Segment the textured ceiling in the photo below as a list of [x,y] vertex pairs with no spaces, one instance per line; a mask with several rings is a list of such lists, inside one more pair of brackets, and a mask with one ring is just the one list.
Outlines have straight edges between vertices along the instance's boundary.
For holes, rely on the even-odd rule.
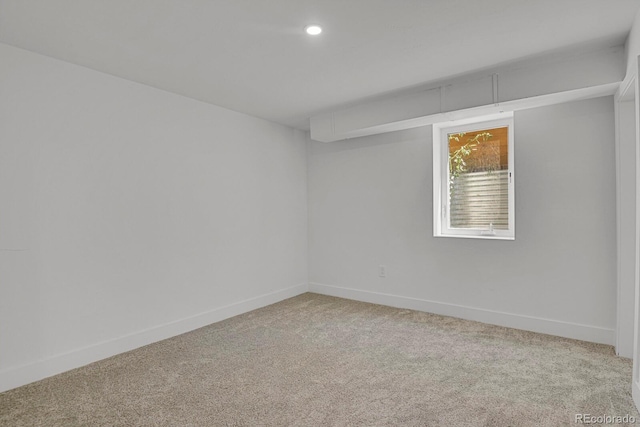
[[[631,28],[640,0],[276,0],[0,0],[0,41],[15,46],[224,107],[303,129],[308,129],[308,118],[315,114],[363,99],[510,61],[584,43],[622,44]],[[311,22],[323,24],[324,33],[315,39],[303,34],[302,27]]]

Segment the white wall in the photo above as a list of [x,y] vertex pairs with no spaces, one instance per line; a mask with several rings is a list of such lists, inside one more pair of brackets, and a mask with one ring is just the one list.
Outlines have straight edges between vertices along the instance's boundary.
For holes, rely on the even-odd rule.
[[622,84],[623,87],[627,85],[630,81],[634,79],[637,74],[638,57],[640,54],[640,8],[635,16],[634,21],[625,44],[626,67],[625,78]]
[[172,335],[306,291],[307,281],[306,147],[304,134],[289,128],[0,44],[0,391]]
[[636,199],[636,125],[635,100],[633,96],[631,100],[622,100],[618,94],[615,101],[616,117],[616,145],[617,233],[617,305],[616,309],[617,317],[616,351],[618,355],[629,358],[633,357],[633,350],[635,275],[636,251]]
[[[431,126],[329,144],[308,142],[310,290],[346,297],[451,315],[592,341],[614,344],[616,317],[616,207],[613,100],[611,96],[515,112],[516,201],[516,241],[504,241],[434,238],[432,232],[432,148]],[[387,266],[387,278],[378,277],[378,265]]]
[[613,95],[619,87],[625,71],[625,56],[633,46],[604,46],[600,43],[593,43],[579,48],[551,52],[544,55],[508,63],[431,83],[425,87],[415,87],[398,93],[380,96],[352,106],[318,114],[310,118],[310,135],[314,141],[330,142],[429,125],[445,121],[471,118],[498,113],[503,110],[512,111],[601,96]]

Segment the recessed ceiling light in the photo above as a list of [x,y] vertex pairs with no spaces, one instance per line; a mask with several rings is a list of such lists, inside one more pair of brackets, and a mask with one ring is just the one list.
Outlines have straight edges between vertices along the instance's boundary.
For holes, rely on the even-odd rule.
[[308,25],[304,28],[305,32],[309,35],[318,35],[322,32],[322,28],[318,25],[314,24],[310,25]]

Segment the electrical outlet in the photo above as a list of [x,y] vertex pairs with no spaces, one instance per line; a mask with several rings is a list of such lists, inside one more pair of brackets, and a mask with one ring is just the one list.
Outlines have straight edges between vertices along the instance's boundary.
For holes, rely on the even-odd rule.
[[384,278],[386,277],[386,267],[387,266],[381,265],[379,267],[378,273],[379,271],[379,277]]

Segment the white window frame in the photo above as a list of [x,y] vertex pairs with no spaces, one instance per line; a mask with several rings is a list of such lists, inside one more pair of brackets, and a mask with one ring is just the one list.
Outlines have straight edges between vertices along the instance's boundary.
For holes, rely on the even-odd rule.
[[[515,181],[514,158],[514,128],[513,111],[491,115],[433,124],[433,199],[434,237],[445,237],[508,240],[515,240]],[[469,132],[498,127],[508,127],[508,171],[509,175],[508,190],[508,230],[466,228],[449,228],[449,149],[448,134],[452,133]]]

